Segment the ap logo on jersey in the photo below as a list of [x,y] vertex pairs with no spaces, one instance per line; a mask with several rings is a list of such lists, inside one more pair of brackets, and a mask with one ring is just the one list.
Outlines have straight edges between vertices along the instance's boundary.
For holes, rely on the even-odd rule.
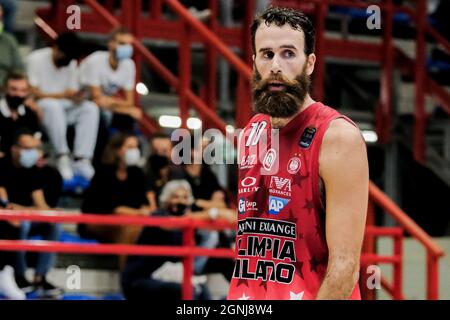
[[276,215],[288,204],[290,200],[288,199],[273,196],[269,196],[269,214],[273,214]]

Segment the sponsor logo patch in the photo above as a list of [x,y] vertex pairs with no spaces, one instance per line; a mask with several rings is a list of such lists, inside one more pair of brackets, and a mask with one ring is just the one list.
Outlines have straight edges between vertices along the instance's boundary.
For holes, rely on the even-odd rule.
[[269,214],[273,214],[276,215],[282,211],[284,207],[286,207],[290,200],[291,199],[287,199],[273,196],[269,196]]

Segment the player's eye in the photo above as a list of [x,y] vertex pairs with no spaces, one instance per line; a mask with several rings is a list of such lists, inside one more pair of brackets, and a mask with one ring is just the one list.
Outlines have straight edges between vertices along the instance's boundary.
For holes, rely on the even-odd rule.
[[263,52],[263,58],[268,59],[272,59],[274,57],[274,53],[271,51],[267,51]]
[[291,58],[295,57],[295,53],[293,51],[289,50],[286,50],[283,52],[283,56],[286,58]]

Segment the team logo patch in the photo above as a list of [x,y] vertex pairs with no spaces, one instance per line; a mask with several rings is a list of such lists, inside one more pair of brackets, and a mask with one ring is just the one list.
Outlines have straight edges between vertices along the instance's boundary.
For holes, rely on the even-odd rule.
[[299,142],[299,146],[303,148],[309,148],[316,133],[317,129],[313,127],[307,127],[304,131]]
[[301,162],[300,158],[296,157],[294,157],[290,159],[287,166],[287,171],[291,174],[295,174],[300,170],[301,166]]
[[277,155],[275,150],[273,149],[269,149],[264,158],[263,163],[263,167],[268,171],[270,171],[272,167],[275,162]]
[[276,215],[281,212],[281,210],[285,207],[286,207],[290,200],[288,199],[273,196],[269,196],[269,214],[273,214]]

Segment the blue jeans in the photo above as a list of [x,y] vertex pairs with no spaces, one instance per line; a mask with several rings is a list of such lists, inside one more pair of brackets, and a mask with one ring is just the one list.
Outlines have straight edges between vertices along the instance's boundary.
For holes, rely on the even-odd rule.
[[15,31],[15,24],[17,8],[17,1],[15,0],[0,0],[0,5],[3,9],[3,14],[5,32],[6,31],[11,33]]
[[[200,240],[197,246],[204,248],[216,248],[219,243],[219,233],[216,231],[200,230],[196,232],[200,236]],[[194,257],[194,274],[198,275],[203,273],[205,266],[208,261],[209,257],[205,256]]]
[[[28,221],[21,222],[19,237],[21,240],[25,240],[36,234],[42,236],[43,240],[55,241],[59,240],[62,228],[60,224],[36,223]],[[55,263],[56,253],[38,253],[37,258],[37,262],[34,275],[45,276]],[[15,271],[17,275],[24,275],[27,269],[26,252],[22,251],[17,252],[17,258]]]

